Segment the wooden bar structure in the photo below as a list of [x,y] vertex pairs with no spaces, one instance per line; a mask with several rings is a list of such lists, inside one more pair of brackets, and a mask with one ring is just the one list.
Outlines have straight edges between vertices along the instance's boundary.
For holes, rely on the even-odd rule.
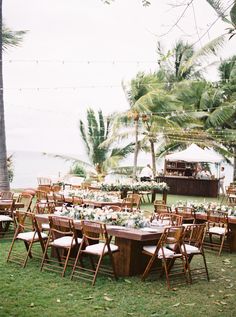
[[181,195],[192,196],[213,197],[217,197],[218,193],[218,179],[196,179],[192,177],[178,176],[159,176],[161,177],[157,177],[157,181],[162,182],[166,182],[169,187],[169,189],[168,193],[171,194]]

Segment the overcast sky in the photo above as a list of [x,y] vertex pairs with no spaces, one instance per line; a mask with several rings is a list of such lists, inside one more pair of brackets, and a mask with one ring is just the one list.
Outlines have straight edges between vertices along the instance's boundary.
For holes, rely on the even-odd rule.
[[[127,81],[135,76],[139,70],[147,72],[156,69],[156,46],[158,39],[167,50],[173,46],[177,39],[181,38],[192,43],[198,41],[197,47],[223,33],[227,26],[218,20],[200,42],[198,38],[209,28],[217,17],[205,0],[193,1],[176,27],[170,30],[184,10],[184,6],[171,6],[185,1],[165,0],[153,0],[151,6],[147,8],[141,6],[141,0],[117,0],[111,5],[105,5],[99,0],[5,0],[3,4],[3,14],[6,25],[15,30],[28,30],[21,47],[8,50],[4,57],[4,75],[7,146],[10,151],[19,149],[51,152],[70,153],[81,155],[83,152],[78,129],[78,120],[85,117],[87,108],[102,109],[105,114],[115,111],[122,111],[127,109],[128,105],[121,87],[121,80]],[[227,57],[235,54],[236,42],[234,38],[226,44],[219,57]],[[211,76],[216,73],[210,72]]]

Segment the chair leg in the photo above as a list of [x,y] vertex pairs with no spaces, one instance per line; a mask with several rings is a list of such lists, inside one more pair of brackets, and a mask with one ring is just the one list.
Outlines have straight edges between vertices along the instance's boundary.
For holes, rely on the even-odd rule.
[[222,236],[221,237],[221,242],[219,251],[218,256],[220,256],[222,251],[225,239],[225,235],[224,235]]
[[114,276],[116,280],[118,279],[116,271],[115,262],[114,261],[113,254],[111,253],[109,253],[110,260],[112,267]]
[[102,254],[99,258],[95,272],[94,277],[92,282],[92,286],[94,286],[96,281],[97,276],[101,262],[103,258],[103,256]]
[[17,235],[16,233],[15,236],[13,238],[10,248],[8,254],[6,262],[7,261],[8,262],[10,258],[11,253],[13,249],[14,244],[16,239],[16,235]]
[[31,243],[29,245],[25,240],[24,242],[27,252],[28,256],[31,258],[32,258],[31,249],[29,247]]
[[[26,265],[29,257],[32,258],[32,254],[31,251],[33,243],[33,239],[28,246],[27,244],[27,248],[28,251],[25,259],[23,264],[23,268],[25,268]],[[26,244],[28,243],[24,243]]]
[[153,264],[155,260],[155,258],[156,257],[152,256],[148,263],[148,265],[146,267],[141,279],[144,281],[148,275]]
[[188,273],[190,284],[192,284],[192,275],[191,271],[190,264],[192,257],[189,257],[187,254],[186,257],[186,264],[185,265],[188,272]]
[[65,275],[65,273],[68,263],[71,251],[71,247],[70,249],[68,249],[66,258],[63,270],[62,275],[63,278]]
[[81,258],[83,257],[82,256],[81,252],[83,244],[82,242],[77,253],[74,264],[72,270],[70,279],[72,280],[73,279],[76,268],[77,265],[79,261],[81,262],[83,268],[82,259],[79,258],[81,254]]
[[208,283],[210,281],[209,274],[208,270],[205,256],[204,251],[202,251],[203,260],[204,264],[207,277]]
[[164,258],[162,261],[162,262],[164,266],[165,273],[166,277],[166,279],[168,290],[170,290],[170,283],[168,271],[167,263],[166,262]]
[[48,260],[47,252],[49,245],[50,237],[49,237],[46,244],[44,251],[42,260],[40,268],[40,271],[42,271],[44,264],[45,260]]

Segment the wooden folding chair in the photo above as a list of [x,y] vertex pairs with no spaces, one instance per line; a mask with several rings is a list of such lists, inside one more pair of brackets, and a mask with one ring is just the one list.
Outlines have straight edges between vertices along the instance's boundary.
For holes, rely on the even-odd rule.
[[183,221],[183,217],[182,216],[175,213],[160,213],[157,218],[159,221],[168,226],[181,226]]
[[164,203],[156,200],[155,202],[154,200],[154,212],[157,213],[165,213],[170,212],[170,207],[168,206]]
[[27,193],[21,193],[18,198],[17,201],[17,203],[20,203],[24,204],[24,207],[19,209],[22,211],[29,212],[31,212],[31,207],[33,196],[31,194]]
[[[143,247],[143,254],[144,254],[150,257],[149,261],[142,276],[142,280],[145,280],[150,273],[155,263],[155,265],[157,270],[160,270],[161,276],[165,271],[166,280],[168,289],[170,289],[170,276],[176,277],[180,275],[184,276],[187,284],[188,282],[188,276],[186,268],[186,259],[184,254],[181,248],[182,242],[183,237],[184,227],[180,226],[175,226],[171,227],[166,227],[161,237],[156,245],[147,245]],[[174,264],[177,259],[180,259],[181,263],[180,270],[173,273],[170,272],[173,268]],[[173,247],[171,250],[168,245],[172,245]],[[158,265],[161,261],[161,266],[159,267]]]
[[[74,249],[78,251],[78,247],[82,240],[77,237],[77,233],[74,227],[73,221],[68,218],[56,216],[49,216],[49,231],[48,238],[43,257],[41,265],[41,271],[46,270],[61,273],[61,276],[64,277],[68,265],[72,250]],[[49,248],[51,251],[51,255],[49,258],[48,253]],[[55,261],[54,253],[58,259]],[[74,264],[74,258],[73,261]]]
[[4,191],[0,192],[0,199],[3,200],[13,200],[14,193],[13,193],[10,191]]
[[8,215],[2,214],[0,214],[0,238],[3,238],[8,231],[9,228],[11,223],[14,223],[14,219]]
[[122,209],[127,209],[132,212],[134,210],[136,211],[140,209],[141,200],[141,196],[138,194],[130,194],[125,198],[123,199],[122,204]]
[[228,214],[227,212],[211,210],[212,211],[208,211],[207,229],[206,232],[204,243],[205,246],[213,250],[219,250],[218,253],[219,257],[221,255],[223,248],[224,248],[230,251],[231,254],[232,250],[232,245],[233,233],[229,227]]
[[[7,258],[7,262],[12,262],[20,264],[24,268],[26,265],[29,257],[32,258],[32,249],[34,243],[39,243],[43,252],[45,247],[45,242],[48,238],[46,234],[41,232],[36,221],[34,213],[22,212],[16,211],[16,216],[18,225],[17,226],[10,248]],[[14,248],[17,241],[23,241],[26,249],[26,254],[22,252],[22,250],[18,248]]]
[[41,214],[42,213],[50,213],[54,212],[55,208],[55,203],[53,198],[53,194],[49,198],[49,196],[48,192],[40,190],[37,190],[36,193],[36,200],[35,209],[35,213]]
[[[186,262],[190,280],[190,283],[192,283],[192,273],[194,272],[196,276],[198,276],[204,274],[206,275],[208,282],[209,280],[209,276],[205,255],[203,245],[204,238],[206,230],[206,224],[190,224],[185,227],[183,239],[183,244],[181,247],[183,252],[185,253],[187,262]],[[196,267],[192,269],[190,264],[194,256],[196,256],[198,255],[202,256],[204,265],[204,267]]]
[[194,209],[191,207],[184,206],[180,207],[177,207],[175,208],[175,212],[183,217],[183,223],[188,223],[186,224],[192,223],[192,224],[196,223],[196,215]]
[[[119,251],[118,246],[111,243],[112,236],[109,236],[107,232],[106,225],[102,223],[86,221],[82,221],[82,231],[83,235],[81,244],[74,265],[71,276],[71,279],[78,278],[89,281],[92,281],[92,285],[95,285],[96,279],[99,272],[106,274],[110,276],[114,276],[116,280],[117,278],[116,271],[113,256],[114,253]],[[112,270],[110,270],[102,265],[102,262],[105,256],[108,256],[111,262]],[[85,255],[89,257],[91,268],[84,267],[83,260]],[[99,258],[96,264],[94,258]]]

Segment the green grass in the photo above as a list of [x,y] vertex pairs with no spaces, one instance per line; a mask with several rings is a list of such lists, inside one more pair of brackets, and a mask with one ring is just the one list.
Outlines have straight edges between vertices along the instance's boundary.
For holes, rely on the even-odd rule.
[[[236,254],[225,253],[220,257],[213,253],[207,252],[207,259],[210,275],[210,283],[206,279],[196,281],[191,285],[184,284],[168,291],[164,280],[157,279],[151,281],[141,282],[140,277],[120,278],[117,282],[99,275],[95,287],[77,280],[71,281],[68,274],[64,279],[56,274],[47,271],[39,272],[40,259],[30,260],[26,268],[22,269],[19,265],[12,263],[6,263],[6,257],[11,241],[0,240],[0,246],[1,255],[0,260],[0,317],[29,317],[56,316],[67,317],[82,316],[86,317],[101,316],[143,316],[179,316],[183,317],[206,316],[236,316],[236,310],[235,302],[236,292]],[[194,266],[201,262],[201,256],[194,261]],[[18,248],[22,247],[20,243]]]

